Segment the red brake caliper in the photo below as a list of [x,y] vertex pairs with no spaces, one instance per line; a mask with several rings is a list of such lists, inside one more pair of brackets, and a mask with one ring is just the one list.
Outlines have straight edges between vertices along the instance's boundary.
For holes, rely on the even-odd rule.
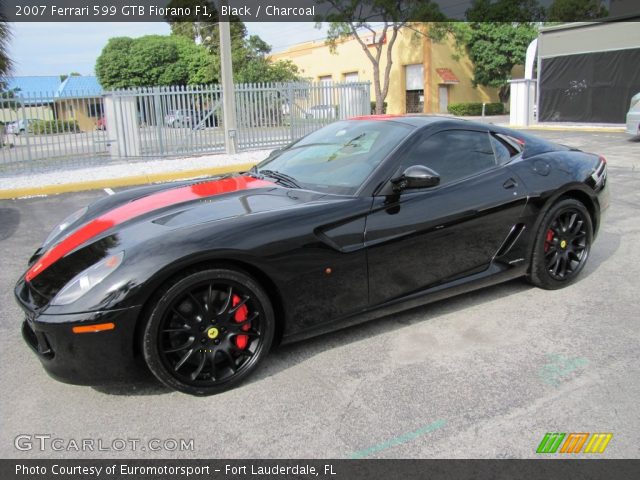
[[554,238],[554,234],[553,230],[549,229],[546,234],[544,248],[545,253],[549,249],[552,242]]
[[[234,314],[234,320],[238,323],[245,321],[248,317],[248,309],[246,304],[240,307]],[[240,349],[244,349],[247,347],[249,338],[247,335],[236,335],[235,340],[236,346]],[[241,302],[240,296],[234,295],[232,299],[232,305],[235,306]],[[240,328],[247,332],[250,328],[250,324],[248,323]]]

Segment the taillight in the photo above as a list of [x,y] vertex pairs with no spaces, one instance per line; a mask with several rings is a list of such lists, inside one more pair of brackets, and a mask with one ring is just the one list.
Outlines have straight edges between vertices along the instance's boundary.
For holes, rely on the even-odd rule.
[[605,165],[607,164],[607,160],[606,159],[603,155],[599,155],[599,160]]

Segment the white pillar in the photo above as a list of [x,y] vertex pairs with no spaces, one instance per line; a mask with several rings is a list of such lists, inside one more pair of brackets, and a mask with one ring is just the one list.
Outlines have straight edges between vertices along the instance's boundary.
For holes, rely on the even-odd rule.
[[110,144],[110,153],[112,157],[117,158],[134,157],[141,156],[141,150],[140,131],[137,108],[136,96],[123,96],[111,94],[104,95],[104,111],[107,134]]
[[[226,152],[229,154],[235,154],[237,149],[236,141],[237,127],[235,104],[235,96],[233,80],[233,74],[231,53],[230,24],[227,20],[219,22],[220,43],[222,88],[223,112],[223,122],[225,137]],[[226,5],[226,2],[221,3]]]
[[510,80],[510,126],[528,126],[535,122],[534,115],[534,108],[536,96],[536,84],[535,80],[529,79]]

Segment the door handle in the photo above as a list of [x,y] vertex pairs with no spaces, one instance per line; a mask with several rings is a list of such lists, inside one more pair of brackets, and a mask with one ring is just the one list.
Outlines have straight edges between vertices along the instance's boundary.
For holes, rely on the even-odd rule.
[[506,189],[510,189],[515,187],[518,185],[517,181],[513,178],[509,178],[503,183],[503,187]]

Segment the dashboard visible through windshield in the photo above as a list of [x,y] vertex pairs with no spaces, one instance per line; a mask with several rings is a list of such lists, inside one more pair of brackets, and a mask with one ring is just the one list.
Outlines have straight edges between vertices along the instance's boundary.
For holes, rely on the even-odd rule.
[[354,194],[385,157],[408,135],[414,130],[410,127],[399,123],[375,121],[352,120],[333,123],[276,152],[254,168],[254,172],[264,176],[274,178],[284,185],[295,188],[303,188],[337,194]]

